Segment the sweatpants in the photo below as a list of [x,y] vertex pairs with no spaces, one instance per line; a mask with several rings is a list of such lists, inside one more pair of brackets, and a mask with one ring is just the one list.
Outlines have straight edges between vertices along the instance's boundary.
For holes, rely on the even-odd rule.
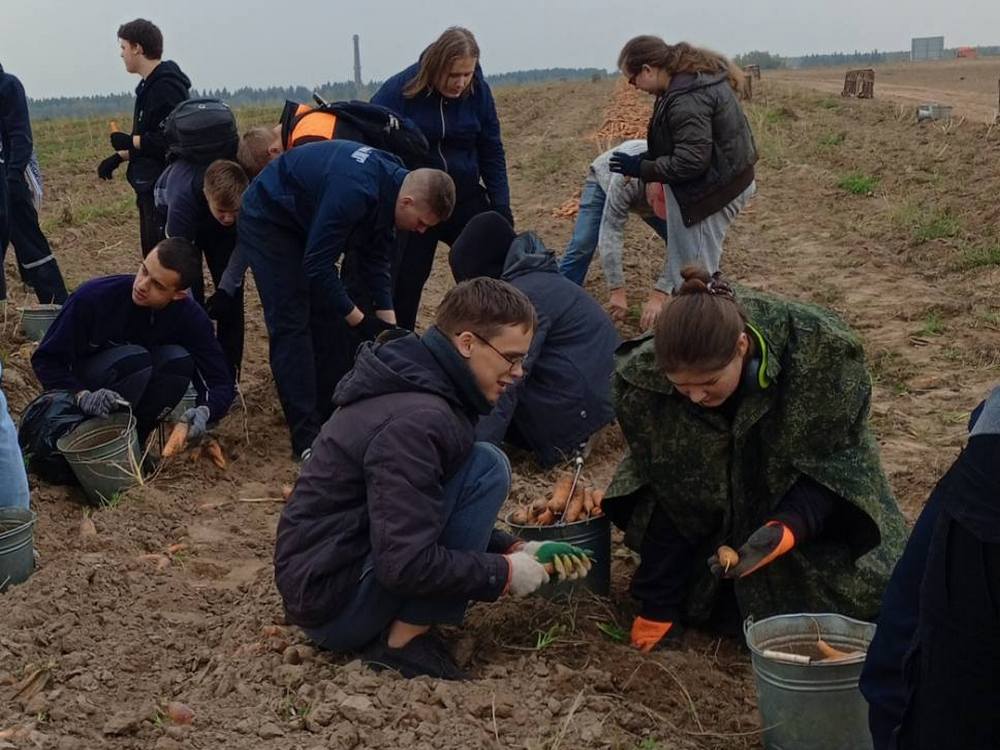
[[137,423],[138,436],[142,444],[161,418],[170,412],[183,397],[194,374],[194,360],[182,346],[170,345],[147,348],[138,345],[126,344],[103,350],[80,361],[74,372],[89,390],[107,388],[115,391],[131,404]]
[[[58,264],[40,227],[38,215],[33,202],[30,189],[22,175],[8,174],[0,193],[6,193],[6,200],[0,209],[6,217],[6,238],[0,226],[0,277],[8,241],[13,245],[19,271],[24,282],[33,289],[39,303],[64,303],[68,295]],[[6,283],[4,279],[0,288],[0,299],[6,299]],[[0,225],[4,223],[0,218]]]

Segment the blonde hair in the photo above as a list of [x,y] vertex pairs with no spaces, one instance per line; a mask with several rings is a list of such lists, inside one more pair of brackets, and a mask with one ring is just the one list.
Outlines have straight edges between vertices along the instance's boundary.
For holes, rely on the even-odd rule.
[[249,183],[246,173],[241,165],[231,160],[220,159],[212,162],[205,172],[203,183],[204,194],[208,200],[215,204],[218,209],[225,211],[234,211],[239,210],[243,194]]
[[[416,76],[404,86],[403,92],[404,98],[413,98],[423,92],[429,93],[444,74],[448,72],[454,60],[471,57],[478,61],[480,54],[479,47],[472,32],[465,28],[456,26],[446,29],[420,56],[420,65]],[[471,92],[473,83],[471,81],[467,90]]]
[[237,160],[245,171],[248,177],[253,178],[263,170],[271,160],[269,149],[275,138],[273,129],[262,126],[255,126],[246,131],[241,138],[237,153]]

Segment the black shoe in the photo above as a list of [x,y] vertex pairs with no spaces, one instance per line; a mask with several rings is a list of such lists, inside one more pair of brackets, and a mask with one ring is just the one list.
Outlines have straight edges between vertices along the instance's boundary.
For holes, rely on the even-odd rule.
[[414,638],[401,648],[392,648],[387,645],[386,636],[382,636],[365,650],[362,659],[365,664],[375,671],[390,669],[397,671],[404,677],[409,678],[423,676],[447,680],[464,680],[469,678],[456,664],[444,644],[434,636],[428,633]]

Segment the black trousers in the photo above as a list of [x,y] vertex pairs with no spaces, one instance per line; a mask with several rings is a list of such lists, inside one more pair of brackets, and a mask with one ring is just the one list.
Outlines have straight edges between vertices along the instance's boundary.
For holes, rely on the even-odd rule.
[[[68,295],[58,264],[40,227],[38,215],[33,203],[30,190],[22,175],[7,174],[0,189],[1,214],[5,218],[0,220],[0,270],[3,264],[8,242],[13,244],[19,270],[23,281],[33,289],[39,303],[64,303]],[[4,279],[0,288],[0,298],[6,299],[6,283]]]
[[136,192],[136,201],[139,217],[140,241],[141,252],[143,258],[164,238],[163,227],[155,205],[154,195],[151,189],[147,192]]
[[492,209],[484,189],[480,188],[457,203],[449,220],[420,234],[402,231],[398,237],[397,261],[394,265],[394,306],[398,327],[413,330],[419,310],[422,291],[431,273],[436,249],[439,242],[443,242],[450,247],[472,217]]
[[183,396],[194,374],[194,364],[191,355],[182,346],[170,345],[147,348],[137,345],[127,344],[109,348],[83,359],[76,368],[76,373],[89,390],[107,388],[115,391],[132,404],[140,442],[143,443],[158,421],[177,405]]
[[983,542],[943,510],[937,520],[930,543],[920,597],[920,612],[916,638],[904,670],[909,697],[896,745],[899,750],[939,750],[946,748],[981,750],[1000,747],[1000,545]]

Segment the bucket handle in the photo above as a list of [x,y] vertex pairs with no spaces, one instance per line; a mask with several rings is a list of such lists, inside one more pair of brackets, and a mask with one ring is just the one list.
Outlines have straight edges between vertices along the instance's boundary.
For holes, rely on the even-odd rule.
[[749,639],[749,633],[755,621],[753,615],[748,615],[743,624],[743,631],[745,639]]

